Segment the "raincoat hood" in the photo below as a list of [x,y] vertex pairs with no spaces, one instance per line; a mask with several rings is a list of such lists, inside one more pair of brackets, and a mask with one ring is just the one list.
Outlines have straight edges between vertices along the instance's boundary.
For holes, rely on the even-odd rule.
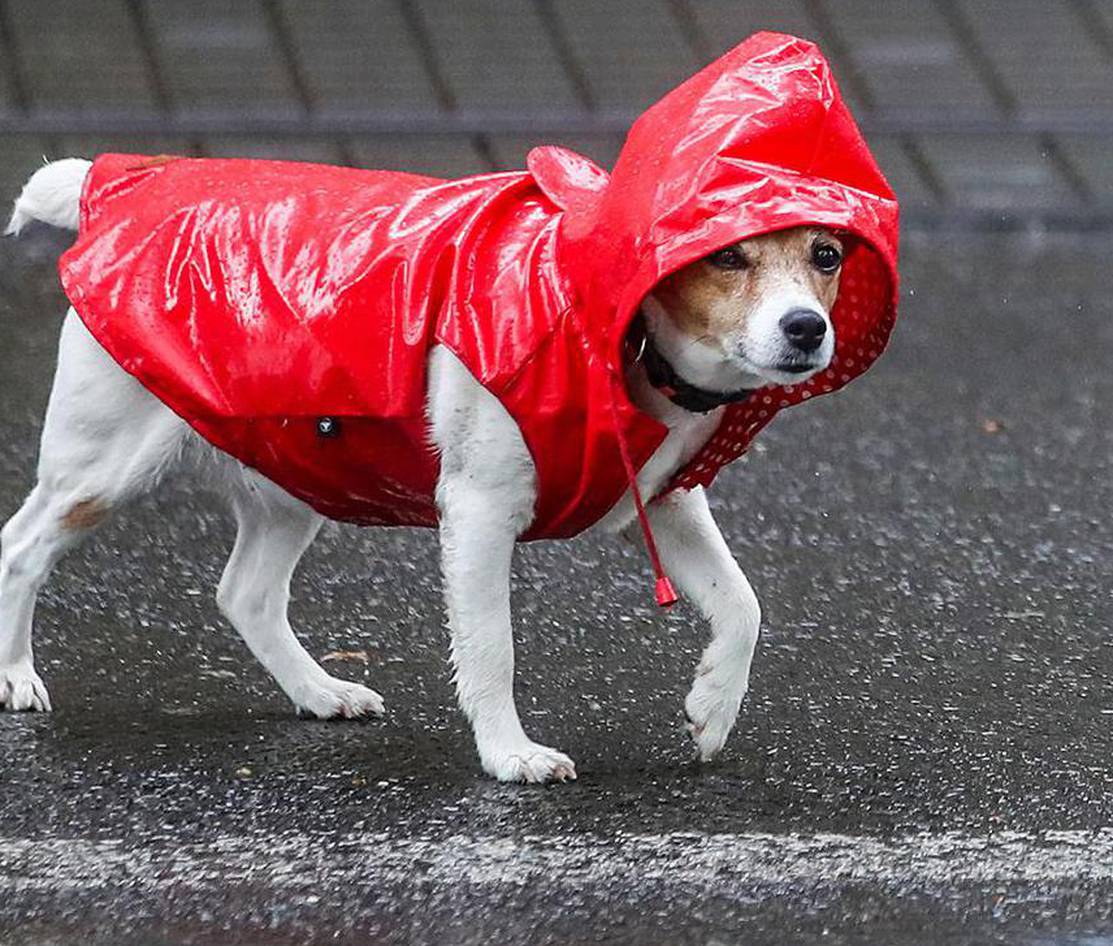
[[572,536],[600,520],[630,489],[641,512],[636,476],[669,431],[631,403],[624,386],[623,341],[641,301],[662,278],[716,249],[755,235],[803,224],[838,230],[846,249],[833,321],[836,347],[829,369],[796,386],[763,388],[724,409],[715,433],[664,490],[707,485],[781,408],[840,387],[867,368],[885,346],[896,312],[897,206],[814,44],[767,32],[750,38],[663,98],[635,122],[612,174],[564,148],[536,148],[526,170],[447,181],[399,173],[269,161],[101,155],[83,185],[78,239],[59,264],[63,287],[88,328],[113,358],[203,436],[329,517],[365,524],[435,525],[439,458],[429,439],[427,408],[429,353],[444,347],[498,400],[516,423],[534,463],[538,498],[526,539]]
[[836,356],[828,369],[774,401],[779,406],[836,389],[866,369],[883,349],[895,319],[897,294],[898,203],[843,100],[825,57],[813,43],[788,35],[765,32],[753,35],[662,98],[635,121],[611,175],[575,153],[554,146],[534,149],[527,164],[543,190],[567,212],[562,234],[573,248],[566,255],[570,278],[585,306],[585,322],[610,365],[621,366],[623,340],[641,300],[666,276],[723,246],[776,230],[805,225],[826,227],[855,238],[844,263],[840,294],[831,318],[836,328]]

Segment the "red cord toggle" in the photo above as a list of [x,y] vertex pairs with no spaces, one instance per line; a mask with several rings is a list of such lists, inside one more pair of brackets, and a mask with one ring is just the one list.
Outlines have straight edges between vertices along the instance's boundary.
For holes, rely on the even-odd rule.
[[671,581],[666,574],[657,579],[655,590],[657,604],[663,608],[668,608],[675,604],[678,600],[678,596]]

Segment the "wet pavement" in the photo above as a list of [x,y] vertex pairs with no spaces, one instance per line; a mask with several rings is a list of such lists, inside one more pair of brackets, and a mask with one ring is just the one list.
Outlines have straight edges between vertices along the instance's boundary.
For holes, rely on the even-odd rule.
[[[837,944],[1019,943],[1106,946],[1113,942],[1113,397],[1113,277],[1106,234],[918,234],[906,241],[902,319],[888,355],[848,391],[786,413],[712,491],[719,520],[763,601],[765,618],[750,695],[721,760],[695,765],[682,729],[681,703],[706,633],[688,607],[657,613],[640,547],[597,538],[523,547],[515,568],[519,703],[531,734],[570,753],[579,766],[578,784],[540,788],[502,786],[482,778],[451,688],[432,534],[330,527],[308,554],[295,582],[293,621],[311,652],[366,651],[370,663],[332,662],[334,672],[366,680],[387,698],[388,717],[367,724],[300,721],[217,612],[211,596],[233,536],[228,515],[193,484],[170,483],[65,562],[41,598],[36,653],[56,707],[53,715],[0,715],[0,942],[14,946],[204,944],[430,943]],[[29,487],[63,304],[50,267],[61,242],[42,230],[23,243],[0,242],[0,514],[7,519]]]

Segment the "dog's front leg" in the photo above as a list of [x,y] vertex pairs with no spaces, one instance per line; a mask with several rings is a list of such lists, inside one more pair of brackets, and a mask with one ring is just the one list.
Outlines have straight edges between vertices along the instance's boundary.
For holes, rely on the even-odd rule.
[[513,522],[505,516],[505,498],[470,485],[463,476],[440,485],[440,532],[446,599],[452,638],[452,654],[459,703],[472,725],[484,771],[502,781],[541,782],[576,778],[573,761],[562,753],[531,741],[523,731],[513,697],[514,659],[509,596],[511,560],[517,533]]
[[650,505],[649,512],[665,567],[684,593],[690,596],[710,622],[712,637],[703,654],[685,704],[691,734],[702,760],[709,760],[722,748],[739,712],[741,701],[747,691],[751,662],[760,629],[760,607],[751,586],[729,550],[711,514],[704,491],[698,488],[688,491],[677,491]]

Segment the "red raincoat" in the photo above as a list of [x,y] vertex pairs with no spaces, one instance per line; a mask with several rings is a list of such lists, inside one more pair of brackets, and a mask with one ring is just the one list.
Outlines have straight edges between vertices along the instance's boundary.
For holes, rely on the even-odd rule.
[[438,460],[427,439],[426,362],[434,344],[449,347],[516,419],[536,465],[539,491],[529,538],[572,536],[602,518],[629,486],[619,451],[620,435],[637,470],[662,441],[667,429],[632,406],[621,384],[623,338],[641,300],[662,277],[723,246],[761,233],[803,224],[830,227],[848,237],[841,289],[832,315],[837,344],[831,367],[802,385],[764,390],[728,408],[714,438],[671,482],[671,488],[710,483],[720,468],[736,458],[779,409],[840,387],[867,368],[886,344],[896,308],[897,203],[855,125],[816,46],[790,36],[766,33],[753,36],[670,93],[635,122],[611,176],[585,158],[558,147],[537,148],[528,156],[528,170],[445,181],[406,174],[257,160],[207,160],[104,155],[95,162],[84,187],[78,240],[59,262],[65,291],[91,332],[122,366],[216,446],[256,469],[327,516],[364,524],[433,525]]

